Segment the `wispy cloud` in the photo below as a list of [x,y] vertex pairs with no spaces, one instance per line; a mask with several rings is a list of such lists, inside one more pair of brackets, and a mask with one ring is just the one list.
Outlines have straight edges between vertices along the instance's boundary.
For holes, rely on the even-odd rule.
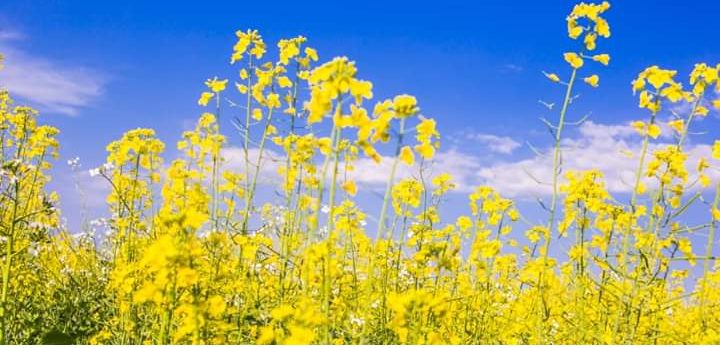
[[4,69],[0,71],[0,87],[9,89],[12,95],[23,99],[44,111],[72,116],[77,115],[80,109],[89,105],[102,94],[107,79],[105,75],[98,71],[84,67],[62,64],[45,57],[37,56],[19,47],[18,43],[26,38],[21,33],[12,31],[0,31],[0,52],[5,56]]
[[521,146],[521,144],[513,139],[509,137],[505,136],[500,136],[491,134],[479,133],[466,133],[465,136],[466,139],[476,141],[486,146],[490,151],[502,154],[511,154],[513,151]]
[[[472,183],[473,175],[480,167],[480,162],[473,156],[460,152],[455,149],[437,153],[433,162],[430,166],[425,166],[423,175],[427,178],[431,178],[442,173],[447,173],[452,175],[457,185],[458,190],[465,191],[470,190],[474,182]],[[382,157],[379,165],[371,159],[363,157],[353,163],[354,170],[348,176],[363,186],[373,188],[384,187],[388,180],[392,165],[395,160],[391,157]],[[410,177],[419,177],[419,170],[418,163],[411,167],[399,162],[396,172],[396,179],[400,179]]]
[[[277,183],[280,177],[278,173],[278,168],[285,163],[285,155],[277,152],[271,149],[265,149],[263,153],[262,162],[260,164],[258,184]],[[240,147],[233,146],[222,149],[221,154],[225,161],[223,165],[223,169],[243,173],[246,171],[245,154],[244,149]],[[253,175],[257,167],[258,160],[260,153],[259,149],[255,148],[248,149],[248,156],[250,164],[251,175]]]
[[[456,148],[437,153],[431,171],[427,176],[437,175],[441,172],[446,172],[452,175],[457,183],[459,192],[468,192],[478,185],[489,185],[507,196],[522,199],[548,196],[552,191],[552,148],[548,146],[540,149],[540,153],[525,158],[503,159],[489,162],[487,156]],[[598,169],[603,172],[606,186],[613,193],[627,193],[632,191],[641,145],[639,136],[629,123],[613,124],[604,124],[587,121],[579,127],[577,134],[567,137],[562,144],[562,171]],[[355,179],[360,182],[371,185],[380,185],[385,183],[392,159],[384,157],[382,163],[378,166],[368,159],[361,159],[356,164]],[[707,144],[686,143],[684,149],[688,153],[687,166],[691,173],[701,157],[710,157],[712,147]],[[662,122],[663,135],[649,147],[649,155],[655,150],[672,144],[672,131]],[[417,176],[417,169],[401,166],[397,177]],[[720,171],[707,172],[715,179],[720,179]],[[647,181],[648,187],[653,187],[652,182]],[[488,139],[493,139],[492,135],[486,135]]]
[[[631,192],[641,146],[639,138],[629,123],[612,125],[600,124],[589,121],[580,126],[578,136],[568,138],[563,142],[562,165],[564,171],[597,169],[603,172],[607,188],[613,193],[626,193]],[[552,165],[551,148],[545,148],[543,153],[532,157],[515,161],[497,162],[478,171],[476,180],[494,187],[506,195],[525,198],[548,195],[551,191]],[[705,144],[697,144],[687,143],[684,150],[688,153],[687,168],[694,168],[700,158],[710,156],[712,146]],[[649,153],[671,144],[670,137],[666,135],[650,146]],[[665,129],[664,134],[671,134],[669,129]]]

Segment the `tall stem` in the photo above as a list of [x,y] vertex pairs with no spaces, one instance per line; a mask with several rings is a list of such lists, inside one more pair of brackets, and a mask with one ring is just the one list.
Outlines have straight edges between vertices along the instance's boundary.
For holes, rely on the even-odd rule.
[[[247,90],[246,95],[246,105],[244,144],[243,148],[244,152],[245,170],[245,179],[248,183],[250,179],[250,164],[249,145],[252,100],[251,97],[252,75],[248,73],[247,85],[246,83]],[[246,189],[244,193],[246,213],[244,217],[242,233],[247,234],[248,219],[250,206],[251,206],[250,189],[246,183]],[[252,55],[248,54],[248,68],[252,71]]]
[[709,227],[709,231],[706,249],[706,255],[703,266],[703,275],[702,279],[703,283],[701,297],[701,302],[700,306],[701,314],[701,321],[704,327],[706,324],[706,319],[704,314],[707,294],[708,290],[708,281],[707,276],[709,269],[709,264],[712,257],[716,227],[718,223],[715,210],[718,209],[718,204],[720,204],[720,181],[716,187],[716,191],[711,210],[711,222]]
[[270,108],[268,112],[268,116],[261,140],[259,145],[257,162],[254,164],[255,168],[249,188],[249,192],[247,193],[246,204],[243,221],[243,231],[247,234],[248,223],[249,221],[251,208],[257,185],[257,180],[259,176],[262,164],[262,159],[265,148],[268,130],[270,128],[274,109]]
[[550,211],[550,216],[548,222],[549,235],[545,242],[544,261],[547,262],[549,252],[550,242],[552,238],[552,233],[555,227],[555,218],[559,193],[559,177],[561,154],[561,135],[564,128],[566,115],[571,99],[572,90],[577,74],[577,69],[574,69],[567,87],[562,108],[560,113],[560,117],[555,134],[553,157],[552,187],[553,187]]
[[7,318],[8,314],[7,307],[7,298],[9,289],[10,273],[14,251],[14,239],[17,222],[18,206],[19,183],[15,183],[15,194],[13,208],[12,222],[5,250],[5,259],[3,264],[2,277],[2,292],[0,295],[0,344],[7,344],[6,340]]
[[405,123],[406,118],[401,118],[400,122],[398,140],[395,155],[387,183],[380,215],[378,222],[378,227],[376,237],[376,241],[383,236],[387,212],[389,204],[392,188],[394,183],[394,179],[399,161],[399,156],[403,143]]

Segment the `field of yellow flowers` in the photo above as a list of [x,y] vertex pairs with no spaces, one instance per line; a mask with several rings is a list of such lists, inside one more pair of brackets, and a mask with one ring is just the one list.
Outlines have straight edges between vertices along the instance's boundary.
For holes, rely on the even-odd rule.
[[[708,174],[720,165],[720,140],[700,163],[688,163],[683,144],[695,121],[720,108],[720,100],[705,99],[720,90],[719,65],[696,64],[687,78],[654,65],[640,72],[631,87],[647,117],[632,124],[642,142],[630,201],[618,202],[606,190],[601,172],[562,170],[562,137],[574,92],[598,86],[601,69],[610,63],[610,55],[601,50],[601,41],[610,37],[610,26],[603,16],[610,4],[577,4],[567,17],[567,34],[578,43],[564,54],[568,71],[544,74],[565,98],[551,128],[554,145],[551,199],[546,203],[547,223],[519,229],[522,216],[515,203],[490,187],[477,186],[467,199],[468,211],[452,222],[439,217],[439,206],[455,185],[450,174],[427,175],[440,140],[435,120],[422,115],[415,97],[403,94],[388,100],[373,100],[373,83],[361,79],[355,64],[344,56],[322,62],[303,36],[277,42],[277,60],[267,59],[267,45],[256,30],[238,31],[230,60],[240,71],[236,82],[212,78],[197,102],[207,110],[175,145],[181,156],[170,159],[153,129],[132,129],[107,146],[107,163],[92,172],[112,186],[107,200],[109,233],[104,239],[80,238],[61,228],[57,194],[47,191],[48,172],[58,151],[57,128],[38,124],[36,110],[14,104],[7,90],[0,92],[0,344],[60,342],[123,344],[310,344],[583,344],[671,344],[720,343],[720,264],[714,262],[720,186]],[[359,188],[349,177],[354,162],[363,157],[392,163],[382,204],[369,214],[379,217],[376,225],[353,200]],[[227,170],[221,153],[227,138],[219,132],[218,117],[231,111],[242,110],[234,121],[243,145],[245,166],[239,171]],[[661,134],[657,113],[675,103],[688,103],[689,111],[669,123],[675,144],[653,151],[652,142]],[[271,161],[278,163],[277,201],[259,202],[261,168]],[[687,209],[702,209],[707,217],[700,226],[682,222]],[[558,239],[571,240],[572,246],[566,256],[552,250]],[[689,237],[696,233],[707,233],[707,245],[692,245]],[[411,178],[395,177],[401,166],[418,169]],[[283,150],[282,158],[270,158],[270,148]]]

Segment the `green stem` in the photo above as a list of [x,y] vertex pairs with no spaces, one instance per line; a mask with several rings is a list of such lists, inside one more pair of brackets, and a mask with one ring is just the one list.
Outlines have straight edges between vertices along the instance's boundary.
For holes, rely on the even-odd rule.
[[713,251],[716,226],[718,222],[716,218],[715,210],[718,209],[718,205],[720,202],[720,181],[716,187],[716,191],[711,210],[711,222],[709,228],[708,239],[706,249],[706,257],[703,266],[703,275],[702,280],[703,282],[700,307],[701,313],[701,321],[704,328],[706,325],[706,319],[704,314],[708,287],[708,282],[707,275],[709,270],[709,266]]
[[[244,152],[245,168],[245,179],[248,183],[250,179],[250,165],[249,144],[252,100],[251,97],[252,76],[248,73],[248,78],[246,86],[247,87],[246,96],[246,105],[244,144],[243,148]],[[243,234],[247,234],[248,218],[251,202],[250,195],[250,188],[246,186],[245,195],[245,206],[246,212],[244,216],[242,232]],[[248,68],[252,71],[252,55],[248,54]]]
[[270,128],[274,108],[269,108],[267,120],[259,146],[257,162],[255,164],[255,169],[246,199],[246,205],[243,220],[243,229],[244,233],[247,233],[248,225],[252,204],[256,190],[257,184],[257,180],[259,176],[262,165],[262,160],[267,138],[268,129]]
[[393,162],[387,183],[380,215],[378,222],[378,225],[376,237],[377,242],[383,235],[388,207],[389,205],[392,188],[394,183],[394,179],[399,161],[399,155],[402,148],[405,123],[406,118],[401,118],[400,121],[398,141]]
[[16,226],[18,200],[19,188],[19,184],[15,183],[15,198],[13,206],[13,218],[5,250],[5,258],[3,266],[2,279],[2,292],[0,295],[0,344],[7,344],[7,339],[6,335],[8,310],[7,309],[7,300],[9,288],[10,277],[10,273],[14,251],[14,241]]
[[553,188],[550,210],[550,216],[548,222],[548,234],[546,238],[544,246],[543,265],[538,278],[539,294],[542,305],[545,307],[545,303],[543,279],[550,251],[550,246],[555,225],[555,218],[559,193],[559,176],[561,149],[561,136],[564,128],[567,111],[572,98],[572,91],[577,75],[577,69],[573,69],[570,80],[568,82],[565,95],[560,113],[560,116],[555,135],[553,158],[552,184]]
[[548,222],[548,227],[550,236],[545,241],[544,261],[547,262],[549,252],[550,242],[552,238],[552,233],[555,227],[555,218],[559,193],[559,176],[560,164],[561,148],[560,144],[561,140],[561,135],[564,128],[566,115],[571,99],[572,90],[577,74],[577,69],[574,69],[567,87],[560,115],[559,122],[556,129],[553,156],[553,182],[552,184],[553,188],[550,212],[550,216]]

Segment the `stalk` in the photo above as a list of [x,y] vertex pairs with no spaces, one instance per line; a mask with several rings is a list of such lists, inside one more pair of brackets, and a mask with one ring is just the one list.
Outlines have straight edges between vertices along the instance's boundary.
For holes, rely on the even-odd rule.
[[400,127],[397,145],[395,153],[395,157],[391,169],[384,196],[379,220],[378,221],[378,228],[376,236],[376,241],[383,236],[385,225],[386,216],[391,194],[392,188],[394,183],[394,179],[399,161],[399,155],[402,147],[404,134],[405,122],[406,118],[404,117],[400,119]]
[[265,148],[267,137],[267,131],[271,124],[273,112],[274,108],[269,108],[266,124],[264,130],[259,147],[258,152],[258,158],[255,164],[255,171],[253,175],[251,184],[247,193],[246,200],[246,204],[243,221],[243,229],[244,233],[247,233],[248,223],[249,222],[251,206],[253,201],[257,184],[257,181],[261,167],[262,162],[262,158]]
[[720,181],[716,187],[716,191],[711,210],[711,221],[709,229],[708,239],[706,249],[706,255],[703,266],[703,274],[702,278],[703,282],[700,307],[701,315],[701,319],[704,329],[706,325],[705,311],[708,283],[707,276],[709,269],[709,264],[712,257],[716,227],[718,221],[715,216],[715,210],[720,202]]
[[[251,93],[251,85],[252,75],[248,73],[246,100],[245,130],[244,139],[244,144],[243,148],[244,152],[245,168],[245,181],[250,180],[250,169],[249,146],[250,127],[251,117],[251,108],[252,104]],[[244,218],[242,232],[243,234],[247,234],[248,217],[251,203],[249,187],[246,187],[245,193],[245,207],[246,211]],[[248,54],[248,68],[252,71],[252,55]]]
[[7,298],[9,289],[10,273],[14,251],[14,238],[17,225],[17,218],[19,186],[19,181],[15,183],[15,194],[13,208],[13,218],[8,239],[6,243],[5,254],[5,259],[3,264],[2,279],[2,292],[0,295],[0,344],[7,344],[6,338],[7,320]]
[[326,318],[328,318],[329,323],[325,327],[325,344],[330,344],[330,327],[332,323],[330,319],[330,300],[331,284],[332,282],[330,278],[331,274],[331,262],[332,244],[333,240],[332,237],[334,226],[334,206],[336,193],[339,161],[338,159],[339,153],[338,144],[341,138],[341,132],[339,128],[335,132],[333,142],[333,169],[331,185],[329,189],[329,207],[327,225],[326,252],[327,254],[325,258],[325,275],[323,285],[324,302],[323,306]]
[[574,69],[567,87],[562,108],[560,113],[560,117],[555,136],[554,150],[553,155],[553,192],[550,210],[550,216],[548,222],[548,227],[550,235],[545,242],[545,246],[544,261],[547,262],[552,232],[555,227],[555,218],[559,193],[559,178],[560,162],[561,148],[560,144],[561,140],[561,134],[564,127],[567,110],[570,103],[572,90],[577,74],[577,69]]
[[560,164],[561,146],[560,146],[562,131],[564,128],[567,111],[571,100],[572,91],[577,75],[577,69],[573,69],[570,79],[568,83],[560,114],[559,122],[556,129],[553,156],[553,188],[550,212],[550,216],[548,222],[548,235],[545,241],[543,260],[543,267],[539,275],[538,284],[541,303],[545,303],[543,279],[548,259],[553,231],[555,228],[555,218],[559,193],[559,176]]
[[329,191],[329,203],[328,201],[329,210],[328,214],[329,216],[327,225],[328,229],[328,235],[333,232],[334,225],[334,221],[333,217],[335,205],[335,201],[337,188],[337,182],[339,170],[339,151],[338,147],[341,137],[341,131],[338,129],[335,135],[333,154],[333,169],[331,185]]

